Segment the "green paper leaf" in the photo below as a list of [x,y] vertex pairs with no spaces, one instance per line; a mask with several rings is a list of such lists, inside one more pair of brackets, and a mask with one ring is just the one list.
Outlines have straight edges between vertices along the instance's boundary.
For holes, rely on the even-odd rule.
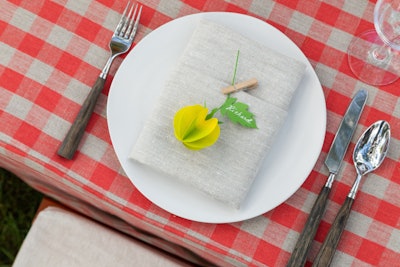
[[220,108],[220,110],[221,114],[227,116],[232,122],[237,123],[245,127],[250,128],[257,128],[256,122],[254,118],[254,114],[249,111],[248,110],[248,105],[241,102],[237,102],[237,98],[228,97],[225,102]]
[[210,119],[211,118],[215,115],[216,112],[218,112],[219,108],[216,108],[212,109],[212,111],[206,116],[206,120]]

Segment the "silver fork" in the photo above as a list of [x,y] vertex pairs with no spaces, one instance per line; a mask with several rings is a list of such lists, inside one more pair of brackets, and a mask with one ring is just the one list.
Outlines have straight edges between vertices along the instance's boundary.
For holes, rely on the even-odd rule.
[[84,102],[79,112],[62,143],[58,151],[58,155],[68,159],[72,159],[83,135],[88,122],[92,114],[99,96],[102,91],[112,63],[115,58],[120,55],[127,52],[131,46],[137,30],[142,9],[142,6],[137,4],[131,4],[129,1],[118,24],[110,41],[109,46],[111,51],[111,55]]

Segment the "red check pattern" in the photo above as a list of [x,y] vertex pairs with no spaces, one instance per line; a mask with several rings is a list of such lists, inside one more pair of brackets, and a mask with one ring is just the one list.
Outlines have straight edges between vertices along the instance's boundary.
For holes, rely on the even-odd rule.
[[[320,157],[305,183],[291,198],[273,210],[253,219],[231,224],[203,224],[179,218],[155,206],[140,193],[124,174],[112,148],[107,128],[106,107],[107,95],[112,77],[122,59],[118,59],[113,65],[110,78],[95,110],[75,159],[71,161],[65,160],[56,155],[56,151],[108,56],[108,41],[125,5],[125,1],[89,0],[8,0],[1,3],[0,14],[0,166],[14,172],[35,188],[100,221],[170,252],[202,265],[233,266],[284,266],[288,259],[315,199],[326,180],[327,171],[323,163],[340,121],[353,94],[362,87],[369,91],[369,98],[349,150],[353,150],[355,141],[365,128],[377,120],[386,119],[391,125],[393,138],[388,156],[380,168],[363,181],[332,266],[400,266],[400,97],[399,81],[389,86],[375,87],[363,84],[351,73],[347,61],[346,49],[353,36],[372,28],[374,1],[258,0],[199,0],[145,1],[137,42],[153,30],[171,20],[188,14],[210,11],[226,11],[242,13],[257,17],[271,24],[283,32],[298,45],[311,62],[322,84],[328,111],[326,137]],[[309,255],[307,265],[311,264],[336,214],[355,178],[355,172],[349,151],[332,192],[325,216],[319,228]]]

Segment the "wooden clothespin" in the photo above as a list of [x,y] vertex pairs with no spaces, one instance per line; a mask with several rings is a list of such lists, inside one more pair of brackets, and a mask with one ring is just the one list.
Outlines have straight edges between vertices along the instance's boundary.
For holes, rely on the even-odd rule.
[[222,90],[221,90],[223,94],[228,94],[242,90],[246,90],[255,88],[256,87],[258,83],[257,79],[253,78],[252,79],[242,82],[229,86],[222,88]]

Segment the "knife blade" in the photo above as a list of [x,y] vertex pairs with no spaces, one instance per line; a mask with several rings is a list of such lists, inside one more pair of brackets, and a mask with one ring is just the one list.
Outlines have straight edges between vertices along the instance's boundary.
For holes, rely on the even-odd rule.
[[[333,141],[325,161],[325,164],[329,171],[332,176],[336,175],[339,170],[344,157],[346,151],[356,128],[358,121],[365,104],[367,97],[367,91],[363,90],[359,90],[354,97],[347,110],[341,122],[338,130]],[[333,177],[332,180],[335,178]]]
[[322,217],[324,213],[329,194],[336,175],[339,170],[348,147],[356,128],[367,99],[368,94],[366,90],[361,89],[354,96],[340,124],[329,151],[325,160],[325,164],[329,171],[329,175],[325,184],[318,196],[311,210],[308,218],[302,232],[301,232],[291,256],[286,267],[304,266],[309,248],[317,230]]

